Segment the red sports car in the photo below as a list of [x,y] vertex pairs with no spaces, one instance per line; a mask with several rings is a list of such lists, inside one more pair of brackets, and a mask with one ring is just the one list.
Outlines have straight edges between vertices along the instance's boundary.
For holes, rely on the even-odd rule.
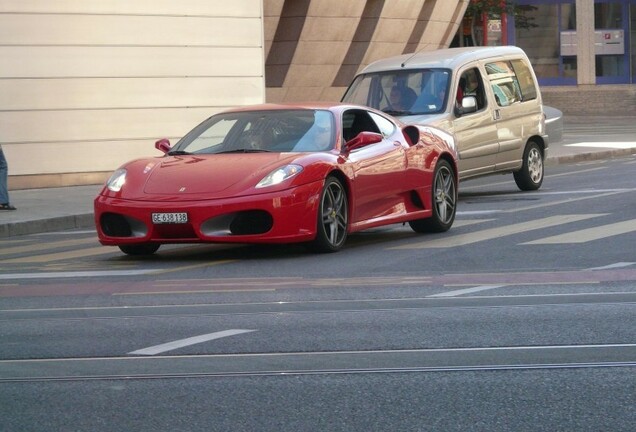
[[438,129],[404,124],[380,111],[360,106],[341,104],[296,104],[292,105],[263,105],[239,108],[214,115],[197,126],[172,147],[167,139],[158,140],[155,146],[165,155],[131,161],[115,171],[94,201],[95,219],[99,241],[104,245],[115,245],[128,255],[153,254],[162,243],[280,243],[305,242],[318,252],[332,252],[342,248],[349,233],[383,225],[407,221],[415,232],[439,232],[449,230],[455,218],[457,198],[457,160],[454,137]]

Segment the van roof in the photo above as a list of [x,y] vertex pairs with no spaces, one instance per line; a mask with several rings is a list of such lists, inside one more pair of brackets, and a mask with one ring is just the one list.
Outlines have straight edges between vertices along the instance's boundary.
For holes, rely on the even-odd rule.
[[383,71],[401,69],[438,68],[444,68],[455,69],[469,62],[482,59],[508,55],[526,56],[521,48],[514,46],[498,46],[496,47],[476,47],[450,48],[406,54],[387,58],[373,62],[363,69],[360,74]]

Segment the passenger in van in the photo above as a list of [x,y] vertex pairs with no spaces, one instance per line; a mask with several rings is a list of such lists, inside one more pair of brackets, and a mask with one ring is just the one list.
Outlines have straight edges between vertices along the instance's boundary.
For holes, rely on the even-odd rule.
[[466,85],[466,81],[464,77],[460,78],[457,90],[456,98],[456,102],[461,108],[462,101],[464,94],[464,88]]
[[476,69],[472,69],[464,73],[465,81],[465,85],[463,93],[464,96],[474,96],[477,100],[477,110],[481,109],[485,106],[483,89],[480,86],[480,81],[478,77],[478,73]]
[[407,86],[401,86],[396,85],[392,87],[389,98],[390,106],[386,109],[396,111],[406,111],[410,110],[410,109],[417,98],[417,96],[414,90]]

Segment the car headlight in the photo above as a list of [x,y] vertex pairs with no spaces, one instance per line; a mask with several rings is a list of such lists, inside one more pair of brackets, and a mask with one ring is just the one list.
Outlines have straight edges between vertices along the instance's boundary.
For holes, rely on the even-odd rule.
[[266,187],[276,185],[292,177],[301,172],[303,168],[299,165],[290,164],[279,168],[273,171],[263,178],[256,186],[258,188]]
[[126,176],[127,172],[125,169],[117,169],[111,176],[107,182],[106,185],[108,189],[114,192],[119,192],[125,183]]

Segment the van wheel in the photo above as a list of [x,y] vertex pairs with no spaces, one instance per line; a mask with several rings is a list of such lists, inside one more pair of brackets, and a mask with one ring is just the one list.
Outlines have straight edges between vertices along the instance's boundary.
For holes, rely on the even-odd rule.
[[519,188],[524,191],[536,190],[539,189],[542,183],[544,175],[544,168],[543,153],[538,144],[533,141],[529,141],[524,152],[522,168],[518,171],[513,173],[515,182]]
[[161,244],[151,243],[143,243],[141,244],[137,244],[119,245],[120,250],[124,253],[128,255],[140,256],[145,255],[150,255],[156,252],[159,248]]
[[432,232],[443,232],[448,230],[452,225],[456,214],[457,198],[457,188],[456,177],[450,164],[444,160],[440,160],[435,168],[434,179],[432,187],[432,195],[433,213],[430,218],[409,221],[409,225],[414,231],[419,233]]

